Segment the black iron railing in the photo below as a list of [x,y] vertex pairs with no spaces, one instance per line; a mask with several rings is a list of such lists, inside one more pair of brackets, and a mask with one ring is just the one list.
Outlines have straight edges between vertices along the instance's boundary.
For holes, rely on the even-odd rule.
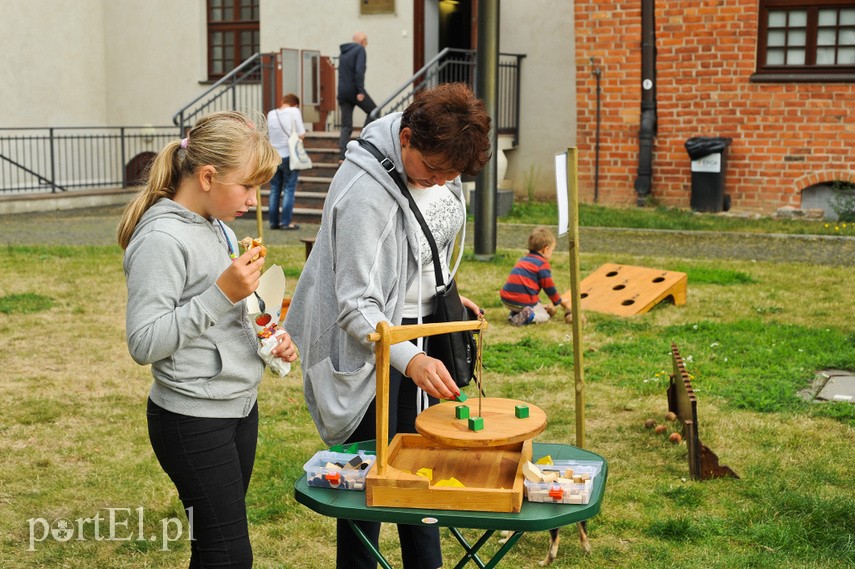
[[[256,53],[216,82],[197,97],[182,107],[173,117],[173,122],[182,132],[191,127],[199,116],[222,110],[234,110],[263,112],[263,100],[274,101],[275,93],[264,93],[265,85],[261,80],[262,74],[271,73],[275,64],[275,57],[265,57],[266,54]],[[267,81],[267,88],[275,92],[275,81]]]
[[[401,111],[410,103],[417,92],[441,83],[456,82],[468,83],[474,90],[476,86],[476,51],[446,48],[427,63],[372,112],[372,116],[376,118],[392,112]],[[500,54],[498,68],[498,100],[497,133],[514,135],[514,145],[518,145],[519,135],[521,62],[525,55],[519,54]]]
[[179,136],[176,127],[127,126],[120,127],[0,128],[0,194],[44,192],[57,192],[75,188],[125,187],[139,183],[144,168],[165,143]]

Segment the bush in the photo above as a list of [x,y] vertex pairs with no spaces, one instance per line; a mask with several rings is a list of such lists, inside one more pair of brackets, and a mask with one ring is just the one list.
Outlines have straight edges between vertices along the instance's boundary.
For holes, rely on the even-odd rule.
[[855,222],[855,183],[837,180],[831,184],[832,194],[830,201],[830,205],[837,215],[840,222]]

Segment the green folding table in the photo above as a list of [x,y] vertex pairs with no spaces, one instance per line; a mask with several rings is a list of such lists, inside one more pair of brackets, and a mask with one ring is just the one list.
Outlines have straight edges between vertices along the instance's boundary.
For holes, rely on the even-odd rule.
[[[589,504],[582,505],[535,503],[524,500],[519,513],[482,512],[378,507],[367,507],[364,492],[309,487],[305,473],[295,484],[295,497],[297,501],[322,515],[346,520],[359,538],[384,569],[392,568],[379,550],[372,545],[354,521],[367,521],[448,527],[465,551],[464,556],[455,567],[462,568],[471,561],[483,569],[495,567],[514,546],[525,532],[549,530],[587,520],[599,513],[604,494],[608,471],[607,462],[599,455],[570,445],[534,442],[533,447],[533,461],[549,454],[553,460],[581,460],[602,462],[602,468],[595,478]],[[496,530],[508,530],[514,532],[487,562],[479,557],[478,552]],[[474,544],[470,544],[458,529],[467,528],[486,530]],[[374,441],[359,443],[360,450],[373,450]]]

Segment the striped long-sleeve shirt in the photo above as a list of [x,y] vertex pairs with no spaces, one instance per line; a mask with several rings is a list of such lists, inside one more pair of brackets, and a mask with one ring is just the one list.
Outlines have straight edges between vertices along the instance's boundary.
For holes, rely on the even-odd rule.
[[516,307],[535,306],[539,301],[539,294],[542,289],[555,306],[561,303],[561,297],[556,288],[552,278],[550,264],[543,256],[536,252],[530,250],[529,254],[520,259],[513,268],[500,293],[503,303]]

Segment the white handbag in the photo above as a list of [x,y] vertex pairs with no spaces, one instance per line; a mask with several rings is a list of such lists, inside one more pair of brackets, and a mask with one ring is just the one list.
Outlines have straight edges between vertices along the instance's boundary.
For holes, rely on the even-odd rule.
[[[305,149],[302,140],[296,132],[296,125],[294,120],[292,120],[292,129],[288,138],[289,152],[289,165],[291,170],[304,170],[313,168],[312,162]],[[277,121],[285,134],[288,134],[283,125],[277,111],[276,115]]]
[[292,131],[289,137],[289,149],[290,153],[289,160],[291,170],[302,170],[311,169],[313,165],[311,160],[306,151],[302,140],[296,132],[295,125],[292,120]]

